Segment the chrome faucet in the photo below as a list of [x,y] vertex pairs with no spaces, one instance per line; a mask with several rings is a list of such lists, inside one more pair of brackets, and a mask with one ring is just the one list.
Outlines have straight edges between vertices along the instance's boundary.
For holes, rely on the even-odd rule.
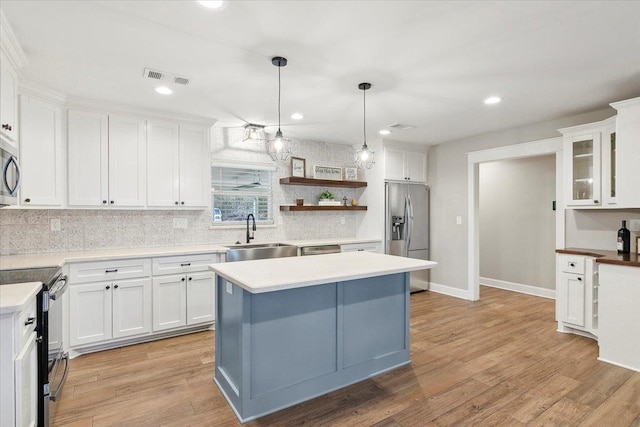
[[[254,215],[251,213],[247,215],[246,226],[246,244],[250,243],[250,240],[254,239],[254,233],[252,232],[256,231],[256,224]],[[249,221],[251,218],[253,223],[252,226],[252,230],[250,230],[249,225]]]

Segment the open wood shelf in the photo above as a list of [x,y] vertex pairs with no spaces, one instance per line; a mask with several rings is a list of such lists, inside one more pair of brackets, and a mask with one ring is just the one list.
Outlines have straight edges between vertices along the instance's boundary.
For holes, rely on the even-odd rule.
[[310,186],[331,187],[354,188],[361,188],[367,186],[367,182],[363,181],[346,181],[326,180],[309,178],[295,177],[284,177],[279,180],[280,184],[289,185],[301,185]]
[[314,206],[308,205],[304,206],[288,205],[280,205],[280,211],[367,211],[367,206]]

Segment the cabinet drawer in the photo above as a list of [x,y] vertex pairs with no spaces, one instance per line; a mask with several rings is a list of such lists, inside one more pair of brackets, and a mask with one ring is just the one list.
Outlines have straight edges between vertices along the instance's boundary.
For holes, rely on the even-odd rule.
[[571,256],[563,255],[559,257],[559,265],[562,272],[580,274],[585,274],[585,258],[580,256]]
[[375,243],[365,243],[347,244],[341,245],[341,252],[367,251],[368,252],[379,252],[379,244],[374,242]]
[[32,299],[24,309],[20,313],[17,319],[16,332],[18,330],[16,347],[19,352],[27,342],[36,327],[37,321],[36,297],[33,297]]
[[217,254],[200,254],[198,255],[177,256],[153,258],[152,268],[153,275],[177,274],[201,271],[208,271],[208,265],[216,262]]
[[126,260],[102,261],[98,262],[76,263],[70,265],[69,274],[70,283],[80,283],[106,281],[150,276],[151,272],[151,264],[150,259],[128,259]]

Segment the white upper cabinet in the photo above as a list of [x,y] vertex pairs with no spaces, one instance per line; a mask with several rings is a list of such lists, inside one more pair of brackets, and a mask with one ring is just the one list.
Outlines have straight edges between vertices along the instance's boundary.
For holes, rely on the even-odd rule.
[[422,183],[427,181],[427,169],[426,165],[427,159],[427,154],[422,152],[400,149],[398,148],[384,147],[384,161],[385,179],[390,180],[396,180],[418,182]]
[[20,97],[20,161],[22,172],[22,182],[20,192],[20,206],[62,206],[64,199],[64,167],[63,156],[64,144],[61,129],[61,108],[55,104],[24,95]]
[[17,100],[17,74],[15,70],[9,62],[7,57],[4,52],[0,52],[0,133],[11,142],[17,142],[18,127]]
[[615,152],[616,163],[615,178],[616,201],[618,206],[626,208],[640,208],[640,97],[614,103],[610,105],[617,110],[615,126]]
[[69,206],[78,206],[143,207],[145,203],[146,159],[145,121],[137,118],[121,116],[111,116],[106,114],[71,110],[69,114],[68,132]]
[[206,127],[158,121],[148,121],[148,171],[147,175],[148,189],[147,205],[151,207],[207,207],[209,203],[210,182],[210,152]]
[[578,207],[582,206],[612,208],[640,208],[640,144],[640,98],[632,99],[611,104],[618,112],[617,116],[598,122],[558,130],[563,134],[564,143],[565,191],[567,206]]

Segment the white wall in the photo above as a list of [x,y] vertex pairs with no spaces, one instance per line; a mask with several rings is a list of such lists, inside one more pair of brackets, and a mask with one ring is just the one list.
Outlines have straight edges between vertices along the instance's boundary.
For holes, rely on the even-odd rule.
[[555,213],[552,209],[552,201],[555,200],[556,190],[555,186],[556,164],[555,155],[548,155],[520,159],[482,163],[479,168],[479,189],[480,277],[497,281],[555,290]]
[[[429,150],[428,165],[428,183],[431,188],[431,257],[440,264],[430,272],[432,283],[460,290],[468,290],[467,227],[467,171],[468,167],[466,153],[479,150],[533,141],[560,136],[556,129],[602,120],[615,114],[614,109],[608,108],[602,110],[528,126],[506,130],[445,143],[433,147]],[[462,216],[462,225],[456,225],[456,216]]]

